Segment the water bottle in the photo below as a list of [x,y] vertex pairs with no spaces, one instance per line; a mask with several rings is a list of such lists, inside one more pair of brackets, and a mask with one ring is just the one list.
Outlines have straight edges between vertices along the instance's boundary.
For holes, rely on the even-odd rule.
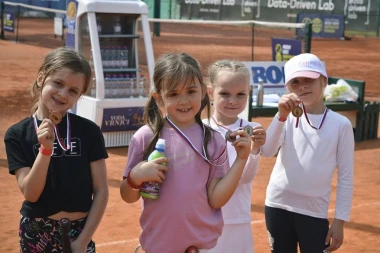
[[131,97],[132,94],[131,89],[131,82],[130,75],[128,74],[126,74],[124,78],[123,87],[123,93],[125,98],[127,98]]
[[121,46],[117,46],[116,49],[116,63],[115,68],[122,68],[122,50]]
[[101,56],[103,69],[106,69],[107,67],[107,58],[106,58],[108,51],[108,46],[104,46],[101,51],[102,52]]
[[112,54],[110,46],[105,46],[104,51],[104,56],[102,60],[103,67],[104,69],[108,69],[111,68],[112,58],[111,52]]
[[119,74],[117,82],[117,93],[115,97],[120,98],[122,98],[126,96],[124,87],[125,78],[124,74]]
[[128,68],[128,48],[127,46],[123,46],[122,50],[121,51],[121,64],[120,64],[121,66],[119,67],[124,68]]
[[145,80],[144,75],[142,75],[140,76],[139,85],[139,96],[140,98],[145,97],[146,97],[145,92]]
[[[144,182],[141,187],[140,190],[140,195],[146,198],[152,199],[156,199],[159,197],[160,189],[160,183],[156,182],[148,181],[150,182]],[[158,139],[157,144],[156,142],[155,150],[149,155],[148,160],[149,161],[159,158],[164,157],[166,157],[165,152],[165,140],[163,139]],[[163,163],[164,166],[167,163]]]
[[97,28],[98,34],[101,34],[102,30],[102,28],[100,18],[98,15],[96,18]]
[[114,34],[121,34],[121,27],[120,20],[120,16],[115,16],[114,19]]
[[110,68],[117,68],[118,63],[117,63],[118,61],[117,48],[116,46],[112,46],[111,49],[111,59]]
[[135,74],[132,74],[130,84],[131,82],[131,94],[132,92],[131,96],[133,97],[137,97],[139,96],[138,93],[138,85],[137,81],[136,76]]
[[106,74],[105,81],[104,79],[105,85],[105,98],[111,98],[111,94],[112,76],[110,74]]
[[258,107],[262,107],[263,105],[264,90],[263,81],[261,78],[259,78],[259,82],[257,94],[256,105]]
[[117,74],[113,74],[112,76],[111,83],[111,96],[112,98],[116,98],[118,95],[118,89],[119,83],[119,79]]

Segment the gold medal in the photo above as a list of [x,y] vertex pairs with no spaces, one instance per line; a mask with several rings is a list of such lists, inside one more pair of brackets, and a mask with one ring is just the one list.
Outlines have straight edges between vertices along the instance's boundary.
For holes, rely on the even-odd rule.
[[252,136],[253,134],[253,129],[250,125],[246,125],[243,129],[248,135]]
[[232,137],[229,135],[233,132],[229,130],[225,133],[227,134],[225,136],[226,140],[229,140],[227,141],[232,142],[236,140],[236,137]]
[[298,118],[302,116],[303,112],[302,108],[298,106],[296,108],[295,106],[292,110],[292,113],[294,117]]
[[51,111],[49,114],[49,119],[56,125],[60,123],[62,119],[62,116],[59,112],[55,111]]

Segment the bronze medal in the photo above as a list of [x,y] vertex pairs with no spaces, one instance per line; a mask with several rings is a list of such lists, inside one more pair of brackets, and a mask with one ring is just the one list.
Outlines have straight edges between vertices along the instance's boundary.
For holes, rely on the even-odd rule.
[[233,132],[229,130],[225,133],[227,134],[225,136],[226,140],[229,140],[227,141],[232,142],[236,140],[236,137],[232,137],[229,135]]
[[49,114],[49,119],[56,125],[60,123],[62,119],[62,116],[59,112],[55,111],[51,111]]
[[296,108],[295,106],[292,110],[292,112],[293,116],[298,118],[302,116],[303,115],[303,111],[302,108],[297,106]]
[[252,136],[253,134],[253,129],[250,125],[246,125],[243,129],[248,135]]

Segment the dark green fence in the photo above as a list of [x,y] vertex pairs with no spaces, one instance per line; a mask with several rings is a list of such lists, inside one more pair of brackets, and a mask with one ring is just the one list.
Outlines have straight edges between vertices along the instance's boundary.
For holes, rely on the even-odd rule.
[[203,4],[204,1],[191,0],[143,0],[148,4],[150,17],[154,18],[154,10],[155,2],[160,2],[160,18],[166,19],[219,20],[251,20],[281,22],[296,22],[298,13],[318,13],[340,15],[344,15],[345,31],[345,35],[379,36],[380,30],[380,0],[364,0],[360,1],[338,0],[320,0],[296,1],[284,0],[280,1],[266,0],[244,0],[222,1],[213,1],[220,4]]

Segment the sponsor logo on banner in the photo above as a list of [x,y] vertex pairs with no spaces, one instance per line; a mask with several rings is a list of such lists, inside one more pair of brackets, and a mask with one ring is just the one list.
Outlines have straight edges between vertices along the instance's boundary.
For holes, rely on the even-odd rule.
[[133,131],[139,129],[143,124],[143,107],[127,107],[123,108],[107,108],[103,109],[103,117],[101,127],[101,132],[110,132],[129,131]]
[[[334,15],[318,13],[299,13],[297,22],[305,23],[310,22],[312,23],[312,36],[314,37],[335,38],[339,38],[344,36],[344,15]],[[297,29],[297,35],[302,36],[304,35],[304,31],[301,29]]]
[[290,1],[282,0],[268,0],[268,8],[298,9],[305,10],[313,10],[328,11],[332,11],[335,9],[335,5],[332,0],[305,1],[299,0],[301,1],[293,0],[288,0]]
[[264,94],[277,94],[280,96],[285,93],[285,89],[284,66],[285,62],[280,62],[272,61],[274,62],[266,61],[264,62],[244,62],[244,63],[250,71],[251,76],[251,80],[250,85],[253,86],[253,95],[255,95],[257,91],[257,87],[260,79],[262,79],[264,84]]
[[362,16],[365,15],[366,17],[366,21],[365,19],[364,25],[369,25],[370,21],[371,0],[345,0],[344,13],[346,17],[345,23],[348,24],[350,19],[351,20],[357,20],[358,16]]
[[293,57],[294,56],[302,53],[302,44],[301,40],[287,39],[276,38],[272,38],[272,60],[275,61],[287,61]]
[[2,21],[3,27],[3,28],[5,31],[14,32],[14,17],[14,12],[6,11],[4,11],[3,18],[3,23]]

